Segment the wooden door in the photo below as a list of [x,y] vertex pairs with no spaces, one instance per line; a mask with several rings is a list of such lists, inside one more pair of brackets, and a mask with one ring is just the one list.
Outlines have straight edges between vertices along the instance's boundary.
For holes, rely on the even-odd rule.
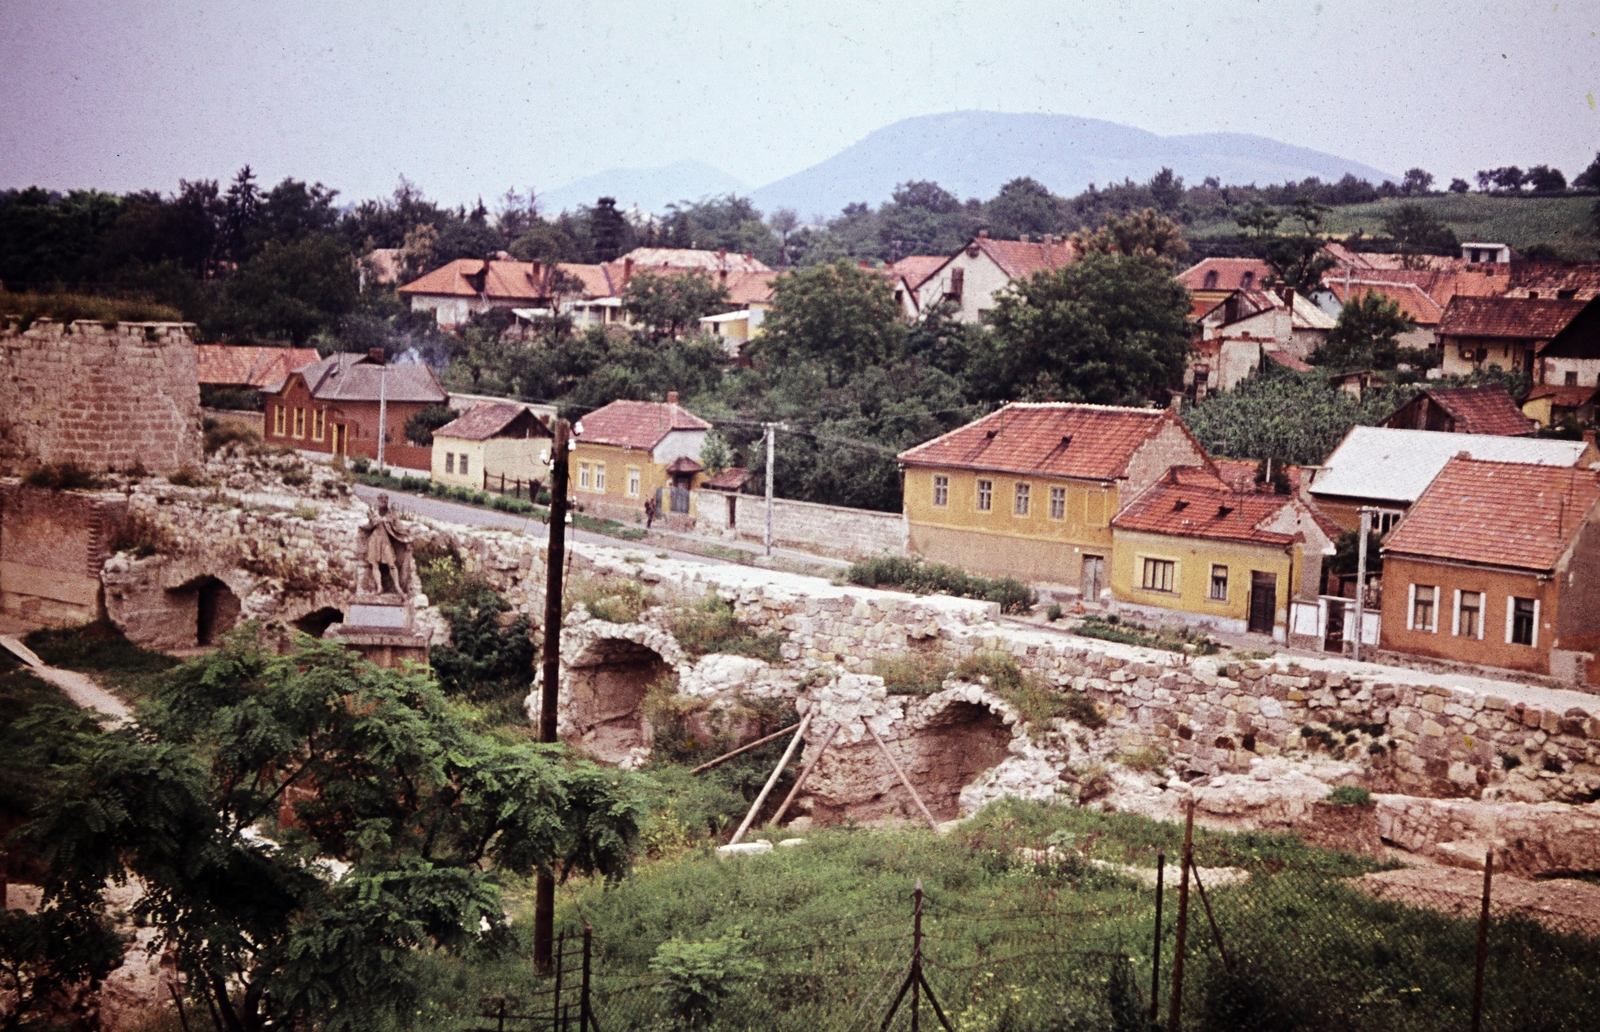
[[1327,615],[1323,646],[1325,652],[1342,654],[1344,650],[1344,630],[1346,614],[1345,606],[1342,599],[1328,599],[1326,605]]
[[1252,632],[1271,635],[1274,629],[1276,612],[1276,574],[1252,570],[1248,629]]
[[1104,583],[1104,556],[1086,554],[1083,558],[1081,586],[1082,596],[1085,600],[1094,601],[1098,600]]
[[346,455],[346,424],[333,424],[333,453],[340,456]]

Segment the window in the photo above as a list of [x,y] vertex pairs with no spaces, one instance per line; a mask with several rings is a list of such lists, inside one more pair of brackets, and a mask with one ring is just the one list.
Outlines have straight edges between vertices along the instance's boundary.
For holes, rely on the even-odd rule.
[[1409,629],[1418,631],[1431,632],[1435,630],[1435,605],[1437,588],[1433,586],[1413,585],[1411,587],[1411,601]]
[[1029,516],[1031,485],[1024,483],[1015,484],[1014,515],[1021,516]]
[[312,439],[319,442],[324,440],[325,432],[325,410],[318,409],[313,412],[313,430]]
[[1564,374],[1564,386],[1578,386],[1578,375],[1576,371],[1566,371]]
[[948,506],[949,477],[942,475],[936,475],[933,479],[933,505],[943,507]]
[[990,511],[992,507],[992,498],[993,484],[991,480],[981,479],[977,481],[977,510],[982,511]]
[[294,427],[293,436],[296,438],[304,438],[306,429],[305,422],[305,410],[302,406],[294,409]]
[[1209,599],[1219,601],[1226,601],[1228,597],[1228,567],[1224,565],[1212,565],[1211,571]]
[[1481,592],[1457,591],[1456,598],[1455,635],[1470,638],[1482,638],[1482,606],[1483,596]]
[[1513,597],[1508,600],[1508,643],[1532,646],[1536,644],[1537,634],[1538,602],[1533,599]]
[[1053,487],[1050,489],[1049,518],[1056,520],[1062,520],[1065,516],[1066,494],[1065,487]]
[[604,492],[606,483],[606,468],[604,464],[596,464],[594,475],[594,490],[598,492]]
[[1205,275],[1202,289],[1211,290],[1217,288],[1219,276],[1217,270],[1208,270]]
[[285,416],[286,410],[283,405],[275,406],[274,427],[274,434],[281,437],[285,435]]
[[469,475],[469,459],[466,453],[459,454],[459,473],[463,476]]
[[1240,289],[1247,290],[1253,289],[1254,285],[1254,271],[1246,271],[1241,275],[1240,284]]
[[1175,579],[1175,561],[1146,558],[1143,562],[1143,575],[1142,586],[1145,590],[1165,592],[1173,592]]
[[627,492],[627,497],[635,498],[640,495],[641,487],[641,473],[639,469],[635,468],[628,469]]
[[451,474],[455,471],[455,454],[447,452],[445,455],[445,472]]
[[589,489],[592,484],[592,471],[589,463],[580,463],[579,468],[579,487],[582,489]]
[[952,268],[949,284],[949,288],[945,299],[957,302],[961,301],[964,290],[964,268]]

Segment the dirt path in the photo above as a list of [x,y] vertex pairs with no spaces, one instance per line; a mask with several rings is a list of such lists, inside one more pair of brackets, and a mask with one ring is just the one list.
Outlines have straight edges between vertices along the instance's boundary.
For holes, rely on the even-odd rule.
[[56,668],[46,665],[18,639],[9,635],[0,634],[0,646],[21,660],[33,675],[56,686],[78,706],[98,710],[117,724],[131,718],[131,712],[126,705],[83,673]]
[[[1497,915],[1519,914],[1537,921],[1556,931],[1600,939],[1600,886],[1573,879],[1530,880],[1501,875],[1492,879],[1491,910]],[[1454,868],[1424,866],[1374,873],[1354,881],[1357,886],[1372,896],[1476,919],[1481,909],[1483,875],[1479,872]]]

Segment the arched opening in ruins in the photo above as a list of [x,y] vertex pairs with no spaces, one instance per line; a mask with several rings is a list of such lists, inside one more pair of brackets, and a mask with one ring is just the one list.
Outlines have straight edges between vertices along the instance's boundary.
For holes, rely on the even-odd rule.
[[575,733],[572,741],[601,762],[618,763],[628,758],[632,750],[651,747],[651,727],[643,712],[643,702],[650,686],[669,674],[672,669],[655,650],[626,638],[598,638],[563,672],[567,685],[566,699],[567,717]]
[[223,582],[213,577],[203,579],[197,586],[197,644],[203,647],[213,646],[237,624],[241,610],[240,600]]
[[950,704],[913,735],[911,742],[916,759],[912,782],[934,816],[941,821],[958,817],[960,791],[1006,758],[1013,733],[1000,714],[980,704],[960,701]]
[[321,638],[329,626],[343,621],[344,615],[339,609],[332,607],[325,607],[307,614],[291,622],[294,628],[314,638]]

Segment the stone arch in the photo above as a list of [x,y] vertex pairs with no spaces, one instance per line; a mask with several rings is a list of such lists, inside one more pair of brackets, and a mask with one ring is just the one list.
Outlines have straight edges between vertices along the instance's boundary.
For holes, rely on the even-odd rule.
[[[593,619],[562,631],[562,669],[558,700],[558,732],[560,739],[580,748],[600,762],[629,767],[640,765],[649,758],[653,729],[642,707],[650,686],[674,673],[683,656],[675,640],[663,631],[638,624],[621,625]],[[542,690],[537,682],[526,703],[531,721],[538,722]]]
[[939,708],[915,721],[917,725],[908,742],[916,770],[913,781],[927,806],[939,820],[950,820],[960,815],[961,790],[1007,759],[1015,732],[1005,715],[983,702],[951,697],[943,702]]
[[291,621],[290,625],[296,630],[307,634],[314,638],[321,638],[330,626],[343,621],[344,615],[341,610],[332,606],[324,606]]
[[212,647],[220,643],[223,636],[238,624],[242,609],[239,597],[222,579],[211,574],[203,574],[163,590],[159,609],[165,631],[154,644],[166,648]]

